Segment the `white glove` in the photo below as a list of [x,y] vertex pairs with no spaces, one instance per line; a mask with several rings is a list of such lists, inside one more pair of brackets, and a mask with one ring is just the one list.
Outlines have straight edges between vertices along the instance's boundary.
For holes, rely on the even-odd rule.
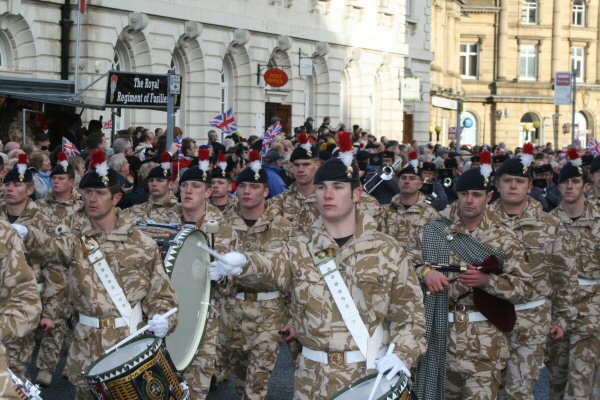
[[153,332],[156,337],[163,338],[167,335],[169,327],[169,323],[167,319],[160,315],[156,314],[148,322],[149,327],[148,329]]
[[17,232],[19,236],[22,240],[25,240],[28,234],[28,228],[25,226],[21,224],[14,223],[10,225],[17,231]]
[[219,282],[223,279],[223,275],[218,266],[216,261],[215,261],[209,264],[209,273],[211,281]]
[[389,354],[382,357],[375,361],[376,369],[380,372],[390,371],[386,377],[388,381],[401,371],[408,377],[410,378],[411,374],[409,370],[401,359],[397,355],[393,354]]
[[[221,259],[215,261],[214,264],[216,270],[215,273],[219,273],[224,276],[237,276],[241,274],[248,261],[245,255],[241,253],[237,252],[230,252],[223,255]],[[211,270],[211,277],[213,273]]]

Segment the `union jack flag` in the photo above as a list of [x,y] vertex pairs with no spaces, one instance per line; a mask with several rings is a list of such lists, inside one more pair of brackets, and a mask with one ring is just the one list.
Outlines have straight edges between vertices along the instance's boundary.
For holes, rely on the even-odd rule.
[[596,157],[600,156],[600,144],[595,138],[591,139],[587,147],[588,150]]
[[62,143],[63,151],[67,154],[68,158],[76,155],[80,155],[80,152],[73,143],[68,140],[67,138],[63,137],[62,139]]
[[213,127],[219,128],[222,132],[229,133],[233,133],[237,132],[238,128],[234,117],[232,108],[229,108],[226,113],[219,114],[208,123]]
[[180,160],[184,158],[184,155],[182,149],[182,145],[183,135],[180,135],[176,137],[175,143],[177,144],[178,150],[178,160]]
[[267,130],[263,136],[262,141],[262,150],[261,152],[262,156],[265,156],[269,149],[271,141],[277,136],[281,133],[282,129],[281,125],[271,125]]

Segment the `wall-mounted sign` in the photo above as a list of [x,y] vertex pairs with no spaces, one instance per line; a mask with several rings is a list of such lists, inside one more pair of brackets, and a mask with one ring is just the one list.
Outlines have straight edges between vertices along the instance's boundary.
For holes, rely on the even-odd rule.
[[302,57],[299,60],[299,72],[300,76],[312,76],[313,74],[313,62],[312,58]]
[[[167,92],[169,84],[167,75],[159,75],[127,72],[115,71],[110,71],[108,75],[108,81],[105,102],[107,106],[122,108],[137,108],[166,109],[167,103]],[[174,105],[177,109],[180,105],[181,96],[175,96]]]
[[403,101],[412,100],[421,100],[421,93],[420,78],[416,77],[409,77],[401,79],[401,98]]
[[266,83],[273,87],[281,87],[288,83],[288,77],[285,71],[278,68],[269,68],[264,74],[264,79]]
[[555,93],[555,98],[554,105],[567,105],[571,104],[571,93],[572,77],[570,72],[556,72],[555,77],[554,89]]
[[432,96],[431,98],[431,102],[434,107],[436,107],[453,110],[457,110],[457,101],[455,100],[437,96]]

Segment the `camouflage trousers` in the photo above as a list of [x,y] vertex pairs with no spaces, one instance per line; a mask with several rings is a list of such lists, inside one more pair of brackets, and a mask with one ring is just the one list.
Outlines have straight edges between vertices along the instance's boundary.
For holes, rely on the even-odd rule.
[[548,339],[547,344],[545,358],[545,365],[547,370],[550,386],[550,400],[562,400],[565,392],[569,371],[569,345],[570,339],[568,333],[562,340],[556,340]]
[[41,370],[45,370],[53,372],[57,366],[60,358],[61,351],[65,345],[69,345],[71,333],[72,333],[65,321],[56,324],[56,328],[50,332],[44,333],[40,345],[36,365]]
[[297,360],[295,375],[294,392],[294,400],[327,400],[337,393],[360,379],[377,372],[376,370],[367,370],[365,362],[346,364],[338,366],[322,364],[305,358],[301,353]]
[[255,400],[266,399],[268,390],[268,383],[278,357],[280,343],[276,341],[270,342],[263,342],[246,351],[240,348],[236,348],[228,351],[229,359],[234,365],[233,371],[236,377],[236,390],[241,399]]
[[487,399],[493,400],[497,398],[501,379],[501,372],[509,355],[505,336],[486,320],[479,322],[457,322],[449,324],[446,385],[446,399],[457,399],[461,400],[474,399],[482,400]]
[[35,330],[23,337],[13,341],[6,343],[6,345],[8,364],[9,368],[18,376],[30,380],[31,378],[27,370],[32,360],[35,348]]
[[550,316],[548,307],[544,305],[536,308],[517,312],[517,322],[513,331],[509,336],[510,358],[507,359],[506,367],[502,373],[500,392],[498,398],[502,400],[508,399],[523,400],[533,399],[533,392],[544,361],[544,352],[546,345],[547,333],[550,327]]
[[8,373],[8,367],[6,357],[6,350],[4,346],[0,345],[0,398],[10,400],[18,400],[19,398],[16,393],[14,384]]
[[215,369],[217,358],[217,347],[220,321],[219,312],[220,307],[211,304],[206,328],[201,346],[191,364],[183,373],[183,377],[190,389],[191,399],[195,399],[202,400],[206,398],[210,389],[211,380],[216,371]]
[[600,336],[586,336],[582,337],[574,334],[571,337],[569,356],[569,371],[565,396],[564,400],[575,400],[600,399]]

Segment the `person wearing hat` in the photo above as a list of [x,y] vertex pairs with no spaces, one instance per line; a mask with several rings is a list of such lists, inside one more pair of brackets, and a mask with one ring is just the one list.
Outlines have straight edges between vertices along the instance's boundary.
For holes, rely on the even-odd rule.
[[[46,291],[57,294],[47,299],[40,324],[48,331],[55,329],[57,320],[66,317],[64,304],[69,302],[78,316],[71,345],[67,356],[66,371],[71,383],[75,385],[78,399],[91,399],[95,398],[81,372],[103,355],[105,351],[142,326],[146,316],[150,330],[156,337],[164,337],[176,325],[177,315],[167,318],[160,316],[178,305],[174,289],[165,271],[157,244],[129,221],[121,217],[116,206],[122,196],[117,172],[108,167],[105,152],[97,151],[91,154],[90,171],[84,175],[79,185],[82,195],[87,224],[79,231],[66,234],[52,241],[50,247],[58,251],[60,263],[65,267],[65,280],[49,282]],[[121,291],[105,287],[100,278],[120,285]],[[101,255],[100,259],[91,257],[88,249],[98,249],[91,254]],[[125,295],[125,304],[118,300]],[[103,275],[98,277],[96,271],[102,271]]]
[[46,151],[46,153],[49,149],[50,143],[50,138],[47,132],[47,126],[46,128],[46,132],[42,131],[35,134],[34,139],[34,151]]
[[173,192],[173,186],[171,160],[171,156],[169,152],[164,152],[161,157],[161,164],[151,169],[146,179],[148,186],[150,196],[145,203],[135,205],[122,211],[122,215],[136,224],[143,223],[156,223],[171,224],[177,226],[179,223],[179,218],[181,211],[181,206]]
[[[54,236],[61,236],[78,229],[83,212],[83,203],[80,195],[74,191],[75,181],[75,172],[73,168],[68,162],[68,158],[65,152],[58,152],[58,164],[51,171],[52,186],[53,190],[45,199],[35,201],[43,214],[49,217],[51,224],[49,231]],[[36,378],[36,383],[42,386],[50,386],[54,372],[59,363],[61,350],[66,337],[71,334],[67,324],[68,314],[66,318],[61,318],[55,321],[56,328],[51,332],[45,334],[41,341],[36,366],[40,369]],[[56,263],[52,263],[43,268],[44,280],[64,280],[64,269]],[[55,295],[46,291],[42,300],[45,304],[45,297]]]
[[589,171],[589,176],[591,187],[587,194],[586,198],[590,203],[594,203],[600,209],[600,156],[596,156],[593,160],[590,166]]
[[[52,225],[50,219],[31,198],[34,192],[33,174],[29,166],[26,154],[20,154],[17,162],[9,172],[4,179],[3,185],[5,189],[3,206],[0,212],[0,219],[9,222],[17,232],[23,241],[26,256],[38,286],[38,292],[44,292],[44,277],[42,273],[42,268],[48,258],[51,258],[51,251],[46,249],[47,243],[50,239],[49,230]],[[22,337],[5,343],[9,368],[19,377],[30,378],[27,369],[32,359],[35,346],[35,333],[32,332]]]
[[576,312],[571,305],[573,300],[573,289],[576,285],[575,246],[572,236],[560,223],[558,219],[544,212],[540,204],[528,195],[532,189],[533,147],[532,143],[526,143],[520,157],[511,158],[503,163],[496,172],[495,177],[496,186],[500,194],[500,198],[491,204],[490,209],[495,212],[509,228],[513,230],[525,247],[534,282],[534,293],[528,301],[517,306],[517,325],[509,336],[510,352],[506,367],[502,374],[502,380],[499,398],[532,399],[535,386],[543,364],[547,336],[553,340],[563,340],[569,321],[575,316]]
[[[287,190],[287,186],[282,176],[285,173],[282,167],[283,156],[277,150],[269,150],[263,158],[264,163],[263,167],[269,177],[269,198],[276,197]],[[250,163],[255,160],[250,159]]]
[[[378,371],[392,377],[398,373],[410,376],[410,368],[426,348],[424,312],[421,289],[409,257],[395,239],[376,230],[375,220],[356,209],[362,193],[357,166],[353,159],[351,139],[348,132],[348,139],[340,137],[340,150],[337,156],[323,163],[315,174],[315,195],[320,217],[312,225],[307,234],[294,237],[276,253],[248,252],[249,263],[246,255],[236,252],[229,253],[210,267],[213,280],[225,275],[237,275],[238,284],[250,287],[257,285],[264,289],[279,290],[288,297],[291,319],[303,348],[297,361],[294,388],[294,398],[302,400],[330,398],[354,382]],[[395,344],[393,351],[385,355],[391,344]]]
[[573,305],[577,311],[576,319],[570,321],[568,340],[554,342],[549,345],[547,357],[550,361],[548,372],[551,384],[550,389],[553,398],[578,399],[586,399],[595,397],[592,393],[598,393],[600,382],[596,378],[600,372],[600,337],[589,332],[597,332],[598,327],[597,322],[600,317],[600,293],[598,289],[600,282],[600,253],[599,249],[600,211],[595,205],[586,200],[585,193],[589,188],[588,178],[583,169],[577,149],[572,148],[567,151],[567,161],[561,168],[558,178],[558,187],[562,195],[562,200],[559,206],[551,211],[573,236],[572,240],[576,243],[576,253],[574,257],[576,264],[577,284],[574,289],[578,294],[574,299]]
[[435,210],[439,212],[445,209],[448,205],[448,200],[445,189],[441,182],[437,179],[437,172],[436,163],[424,161],[421,166],[421,175],[425,184],[421,190],[427,197],[428,202]]
[[399,193],[392,198],[391,203],[382,207],[382,211],[378,222],[379,226],[379,230],[397,239],[400,245],[407,251],[420,251],[420,249],[415,249],[416,241],[424,225],[433,220],[439,218],[439,214],[433,207],[426,203],[426,196],[419,191],[423,186],[423,181],[419,164],[418,155],[415,150],[409,154],[410,160],[408,165],[397,173],[398,179],[397,184]]
[[22,399],[21,393],[17,395],[16,388],[8,370],[6,343],[17,341],[21,338],[30,334],[37,327],[42,308],[39,293],[34,275],[26,260],[24,246],[17,232],[5,221],[0,221],[0,241],[3,251],[0,257],[0,317],[2,321],[2,327],[0,337],[0,399],[17,400]]
[[[268,382],[277,360],[281,338],[279,332],[284,325],[287,310],[283,296],[279,291],[254,287],[249,288],[238,283],[235,296],[225,298],[223,320],[225,327],[223,358],[235,374],[237,391],[241,398],[250,399],[266,399],[268,394]],[[244,251],[275,252],[288,241],[293,232],[291,222],[279,214],[278,210],[267,206],[266,200],[269,190],[269,178],[256,154],[249,157],[258,159],[251,162],[248,167],[239,173],[236,179],[238,204],[224,213],[225,218],[238,236],[238,248]]]
[[[237,235],[227,223],[219,209],[210,204],[212,175],[210,169],[210,154],[209,149],[201,149],[198,153],[198,163],[186,169],[179,178],[179,190],[181,201],[180,225],[190,225],[207,232],[208,223],[214,221],[218,224],[218,231],[213,235],[208,235],[212,246],[217,251],[223,253],[233,250],[237,247]],[[208,319],[203,341],[190,366],[183,372],[183,376],[189,387],[193,398],[204,399],[208,394],[213,376],[217,374],[217,362],[219,358],[217,353],[219,336],[222,331],[222,324],[220,316],[222,312],[223,296],[221,289],[229,287],[225,281],[224,286],[218,285],[213,293],[213,298],[216,302],[210,304]]]
[[551,164],[541,164],[533,167],[533,185],[540,188],[548,207],[543,208],[547,212],[549,212],[558,206],[561,201],[561,194],[557,186],[554,181],[554,176],[553,169]]
[[193,163],[197,162],[197,157],[199,149],[195,139],[188,137],[184,137],[181,142],[181,150],[183,154],[183,158],[178,158],[172,161],[172,166],[173,164],[172,170],[173,180],[176,180],[180,173],[181,173]]
[[216,167],[212,170],[211,191],[210,203],[224,213],[237,206],[237,197],[231,195],[232,185],[232,179],[231,172],[234,163],[233,160],[228,159],[228,156],[220,153]]
[[[413,387],[419,399],[445,399],[497,399],[500,375],[505,366],[509,348],[505,332],[511,331],[515,322],[514,308],[511,303],[522,303],[530,299],[533,291],[531,272],[525,258],[525,252],[518,238],[487,205],[491,197],[491,154],[486,150],[481,153],[481,168],[466,170],[456,181],[458,200],[449,210],[448,217],[435,220],[425,225],[418,239],[422,254],[412,254],[418,264],[417,272],[429,291],[425,296],[425,306],[428,311],[428,351],[417,367],[416,381]],[[443,269],[445,265],[466,266],[466,271],[457,272]],[[497,274],[489,274],[478,267],[483,265],[495,267]]]

